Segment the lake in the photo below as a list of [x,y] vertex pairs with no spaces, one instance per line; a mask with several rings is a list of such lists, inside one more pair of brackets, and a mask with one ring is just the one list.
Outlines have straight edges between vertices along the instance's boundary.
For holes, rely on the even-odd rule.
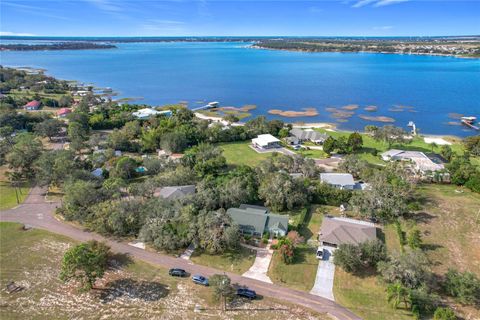
[[[240,107],[249,103],[258,107],[250,112],[255,116],[261,114],[291,122],[327,122],[336,123],[340,129],[362,130],[366,124],[384,125],[371,117],[385,116],[396,120],[392,124],[406,128],[408,121],[413,120],[422,133],[464,136],[478,133],[460,126],[452,114],[462,114],[480,117],[480,59],[466,59],[450,57],[362,53],[308,53],[252,49],[245,43],[202,43],[167,42],[163,43],[118,43],[118,49],[99,50],[0,52],[0,63],[5,66],[27,66],[47,69],[47,73],[61,79],[76,80],[102,87],[109,87],[120,93],[119,97],[142,97],[135,102],[159,105],[188,101],[190,108],[211,101],[219,101],[221,105]],[[300,111],[304,108],[316,108],[319,114],[315,116],[290,118],[268,114],[268,110],[273,109]],[[360,105],[354,110],[340,109],[348,105]],[[368,106],[377,106],[376,112],[363,110]]]

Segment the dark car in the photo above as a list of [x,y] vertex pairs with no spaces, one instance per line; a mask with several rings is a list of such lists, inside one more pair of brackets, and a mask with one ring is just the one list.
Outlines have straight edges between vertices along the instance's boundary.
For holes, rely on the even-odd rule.
[[245,297],[252,300],[256,298],[257,296],[255,291],[245,288],[241,288],[237,290],[237,295],[240,296]]
[[202,284],[200,285],[208,286],[209,284],[208,279],[200,275],[195,275],[192,277],[192,281],[197,284]]
[[169,274],[170,276],[185,277],[187,274],[185,270],[177,268],[173,268],[169,270]]

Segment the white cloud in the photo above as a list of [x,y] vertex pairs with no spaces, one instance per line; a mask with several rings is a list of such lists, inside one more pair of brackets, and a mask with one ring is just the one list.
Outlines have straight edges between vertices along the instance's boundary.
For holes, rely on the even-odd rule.
[[372,5],[374,7],[379,7],[386,6],[403,2],[411,1],[409,0],[356,0],[356,2],[351,6],[354,8],[358,8],[363,7],[368,5]]
[[104,11],[108,12],[112,12],[114,13],[123,11],[123,10],[119,5],[112,2],[113,1],[105,0],[86,0],[98,8]]
[[35,36],[34,34],[28,33],[20,33],[4,31],[0,31],[0,36]]
[[408,0],[380,0],[373,5],[376,7],[385,6],[398,3],[410,1]]

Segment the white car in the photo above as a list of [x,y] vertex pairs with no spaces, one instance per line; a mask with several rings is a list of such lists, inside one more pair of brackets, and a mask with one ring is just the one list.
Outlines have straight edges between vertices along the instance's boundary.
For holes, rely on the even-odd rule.
[[322,246],[321,246],[319,247],[318,248],[316,254],[316,258],[320,260],[323,260],[324,254],[324,250]]

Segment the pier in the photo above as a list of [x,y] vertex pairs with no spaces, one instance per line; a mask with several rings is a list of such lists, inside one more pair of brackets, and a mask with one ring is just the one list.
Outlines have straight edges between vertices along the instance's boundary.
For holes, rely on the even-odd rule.
[[480,128],[479,127],[474,125],[475,121],[476,121],[476,117],[462,117],[461,120],[462,124],[463,124],[471,128],[472,129],[476,130],[480,130]]
[[219,107],[219,102],[213,101],[215,102],[210,102],[207,104],[203,106],[191,109],[193,111],[205,110],[208,109],[215,108]]

